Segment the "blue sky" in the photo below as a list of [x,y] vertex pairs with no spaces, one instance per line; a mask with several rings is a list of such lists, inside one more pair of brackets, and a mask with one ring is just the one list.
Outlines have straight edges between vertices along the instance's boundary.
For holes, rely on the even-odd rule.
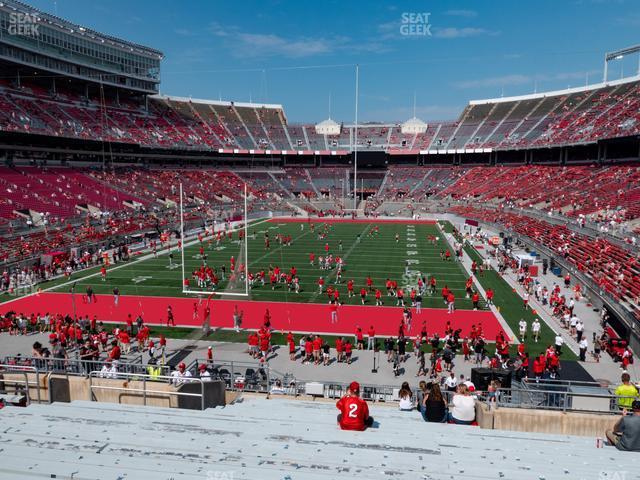
[[[101,0],[30,0],[35,7],[97,30],[162,50],[166,57],[162,65],[161,93],[199,98],[282,103],[290,122],[315,122],[328,117],[331,97],[331,117],[348,123],[354,120],[355,64],[360,64],[360,121],[402,121],[412,116],[414,92],[418,116],[426,120],[455,119],[469,100],[564,88],[601,81],[603,53],[638,43],[640,8],[637,0],[455,1],[296,1],[274,0],[253,1]],[[638,56],[611,64],[610,79],[638,72]],[[430,35],[402,35],[403,14],[414,14],[409,22],[413,29],[429,30]]]

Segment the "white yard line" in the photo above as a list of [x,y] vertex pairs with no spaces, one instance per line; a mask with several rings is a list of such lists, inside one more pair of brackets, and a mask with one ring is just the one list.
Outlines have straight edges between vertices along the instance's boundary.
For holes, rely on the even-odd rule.
[[[2,304],[9,304],[16,301],[36,295],[54,290],[98,276],[100,271],[77,278],[68,281],[48,288],[25,295],[20,296],[13,299],[2,302]],[[108,270],[110,272],[131,266],[150,259],[155,258],[152,252],[137,259],[112,268]],[[171,252],[177,249],[177,242],[170,249],[159,252],[158,256],[166,255]],[[197,244],[197,235],[196,238],[188,242],[186,242],[183,248]],[[271,220],[269,217],[252,224],[249,226],[255,226]],[[230,231],[237,231],[244,227],[233,229]]]

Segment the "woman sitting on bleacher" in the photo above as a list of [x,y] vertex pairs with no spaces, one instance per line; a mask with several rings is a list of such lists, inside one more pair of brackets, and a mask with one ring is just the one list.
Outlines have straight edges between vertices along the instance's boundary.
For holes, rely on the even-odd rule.
[[402,411],[414,411],[413,395],[408,383],[409,382],[403,382],[401,388],[399,392],[399,409]]
[[458,385],[456,394],[453,396],[452,403],[453,406],[449,414],[449,421],[456,424],[471,425],[475,419],[475,398],[471,396],[468,387],[464,384]]
[[424,396],[421,411],[423,418],[427,422],[431,422],[442,423],[446,421],[448,416],[447,413],[447,405],[443,397],[439,384],[433,382],[430,392]]

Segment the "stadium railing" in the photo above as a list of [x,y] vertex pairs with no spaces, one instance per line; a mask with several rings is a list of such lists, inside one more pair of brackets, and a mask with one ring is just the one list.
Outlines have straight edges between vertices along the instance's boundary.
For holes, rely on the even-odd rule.
[[[76,376],[83,376],[87,377],[90,373],[105,364],[107,360],[105,357],[97,360],[90,360],[51,358],[15,356],[8,356],[3,359],[4,364],[18,370],[24,368],[32,368],[37,374],[55,373],[59,373]],[[147,365],[142,363],[142,355],[138,354],[133,356],[128,357],[126,361],[118,361],[117,366],[118,372],[130,374],[147,374]],[[154,368],[160,368],[163,374],[170,374],[170,367],[166,365],[154,365]]]
[[[0,364],[0,393],[3,399],[10,395],[9,391],[13,390],[13,396],[20,396],[24,395],[27,405],[31,403],[30,393],[29,392],[31,387],[35,387],[37,394],[37,402],[41,403],[40,387],[40,373],[35,367]],[[35,374],[35,382],[30,382],[28,374]],[[11,378],[15,375],[25,378]],[[10,386],[13,388],[6,388]]]
[[[205,409],[205,380],[197,377],[179,378],[163,375],[155,375],[122,373],[118,372],[115,376],[105,377],[103,373],[98,371],[91,371],[88,376],[89,384],[90,400],[95,400],[93,390],[103,390],[117,392],[125,392],[129,394],[138,393],[142,395],[143,405],[147,406],[149,396],[170,398],[173,397],[195,397],[200,398],[201,410]],[[159,383],[176,385],[178,387],[187,383],[196,383],[200,384],[200,393],[160,390],[155,388]],[[95,385],[93,381],[100,378],[107,378],[127,381],[122,386],[102,385]],[[141,387],[137,388],[129,382],[134,381],[141,382]]]

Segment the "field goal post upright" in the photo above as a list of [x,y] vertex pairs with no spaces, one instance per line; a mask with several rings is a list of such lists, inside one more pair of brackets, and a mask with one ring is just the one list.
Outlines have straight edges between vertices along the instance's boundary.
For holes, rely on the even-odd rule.
[[[194,244],[194,240],[188,240],[185,236],[184,207],[184,193],[182,182],[179,187],[180,200],[179,204],[180,216],[180,244],[181,264],[182,277],[181,282],[182,294],[195,295],[200,297],[214,294],[220,296],[226,296],[249,297],[249,282],[248,231],[248,186],[245,181],[243,192],[243,203],[242,201],[243,214],[239,222],[235,227],[229,226],[230,230],[238,235],[242,232],[243,236],[243,242],[239,242],[238,249],[235,251],[238,259],[235,270],[229,272],[229,280],[242,273],[244,280],[242,283],[229,281],[223,288],[214,290],[210,288],[195,289],[190,285],[186,287],[185,282],[187,276],[186,261],[187,259],[185,251],[187,244],[187,240]],[[216,224],[214,219],[211,227],[210,236],[216,234]],[[218,231],[226,232],[227,223],[221,223],[218,227]],[[243,290],[237,288],[240,284],[243,284]],[[239,266],[243,266],[243,270],[240,270]]]

